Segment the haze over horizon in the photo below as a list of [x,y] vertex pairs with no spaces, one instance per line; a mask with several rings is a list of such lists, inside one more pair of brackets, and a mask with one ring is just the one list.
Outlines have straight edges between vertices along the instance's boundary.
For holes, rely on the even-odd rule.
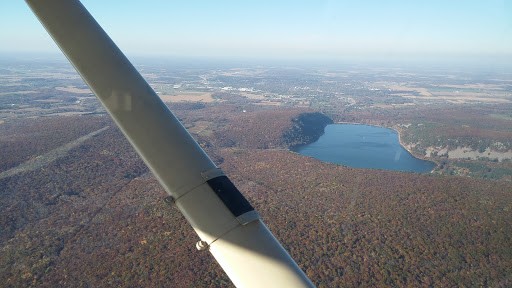
[[[512,62],[512,2],[503,0],[481,1],[437,1],[422,2],[402,1],[358,1],[353,3],[348,1],[259,1],[255,2],[225,1],[218,2],[200,1],[173,2],[160,0],[144,1],[114,1],[82,0],[84,5],[125,53],[131,57],[136,56],[271,59],[300,59],[315,60],[338,59],[385,59],[389,60],[426,59],[447,59],[464,61],[468,59],[479,62],[491,61],[497,63]],[[11,1],[0,4],[0,26],[10,28],[0,30],[0,53],[59,54],[59,50],[23,1]]]

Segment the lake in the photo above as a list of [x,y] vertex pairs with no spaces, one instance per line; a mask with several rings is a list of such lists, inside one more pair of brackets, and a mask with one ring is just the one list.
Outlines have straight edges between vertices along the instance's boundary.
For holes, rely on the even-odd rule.
[[422,160],[414,157],[404,148],[400,145],[397,132],[391,129],[380,127],[366,125],[350,124],[334,124],[326,126],[325,132],[316,142],[306,145],[296,147],[292,150],[300,154],[312,157],[322,161],[332,163],[359,168],[366,168],[403,171],[421,173],[428,173],[437,165],[433,162]]

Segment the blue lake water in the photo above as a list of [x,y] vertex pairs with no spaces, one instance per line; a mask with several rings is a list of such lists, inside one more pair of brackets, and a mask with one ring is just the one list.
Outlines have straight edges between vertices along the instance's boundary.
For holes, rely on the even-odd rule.
[[428,173],[436,166],[433,162],[422,160],[414,157],[400,145],[397,132],[391,129],[373,126],[352,124],[333,124],[326,126],[324,134],[316,142],[294,148],[293,150],[299,154],[312,157],[322,161],[332,163],[359,168],[367,168],[393,170],[422,173]]

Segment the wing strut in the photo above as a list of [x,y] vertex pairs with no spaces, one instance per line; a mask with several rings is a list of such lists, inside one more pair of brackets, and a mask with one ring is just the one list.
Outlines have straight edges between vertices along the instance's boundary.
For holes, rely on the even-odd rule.
[[65,55],[92,90],[141,157],[154,174],[201,239],[197,245],[198,249],[208,249],[237,287],[315,287],[268,229],[250,204],[225,175],[214,164],[124,55],[78,0],[25,0]]

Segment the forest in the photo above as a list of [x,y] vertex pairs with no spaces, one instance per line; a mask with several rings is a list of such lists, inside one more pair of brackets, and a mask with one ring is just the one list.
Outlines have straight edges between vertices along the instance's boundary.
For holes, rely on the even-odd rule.
[[[233,105],[177,104],[170,107],[211,157],[228,175],[261,215],[265,222],[315,284],[319,287],[442,287],[465,286],[508,287],[512,286],[512,182],[480,179],[453,175],[417,174],[352,168],[324,163],[289,151],[289,146],[314,141],[331,120],[326,116],[305,108],[283,108],[271,109]],[[198,238],[178,211],[163,200],[167,195],[107,115],[57,116],[29,119],[13,119],[0,125],[0,144],[3,152],[0,171],[4,171],[98,129],[108,128],[44,167],[0,179],[0,279],[5,287],[117,287],[121,286],[156,287],[231,287],[231,283],[209,253],[197,251],[194,246]]]

